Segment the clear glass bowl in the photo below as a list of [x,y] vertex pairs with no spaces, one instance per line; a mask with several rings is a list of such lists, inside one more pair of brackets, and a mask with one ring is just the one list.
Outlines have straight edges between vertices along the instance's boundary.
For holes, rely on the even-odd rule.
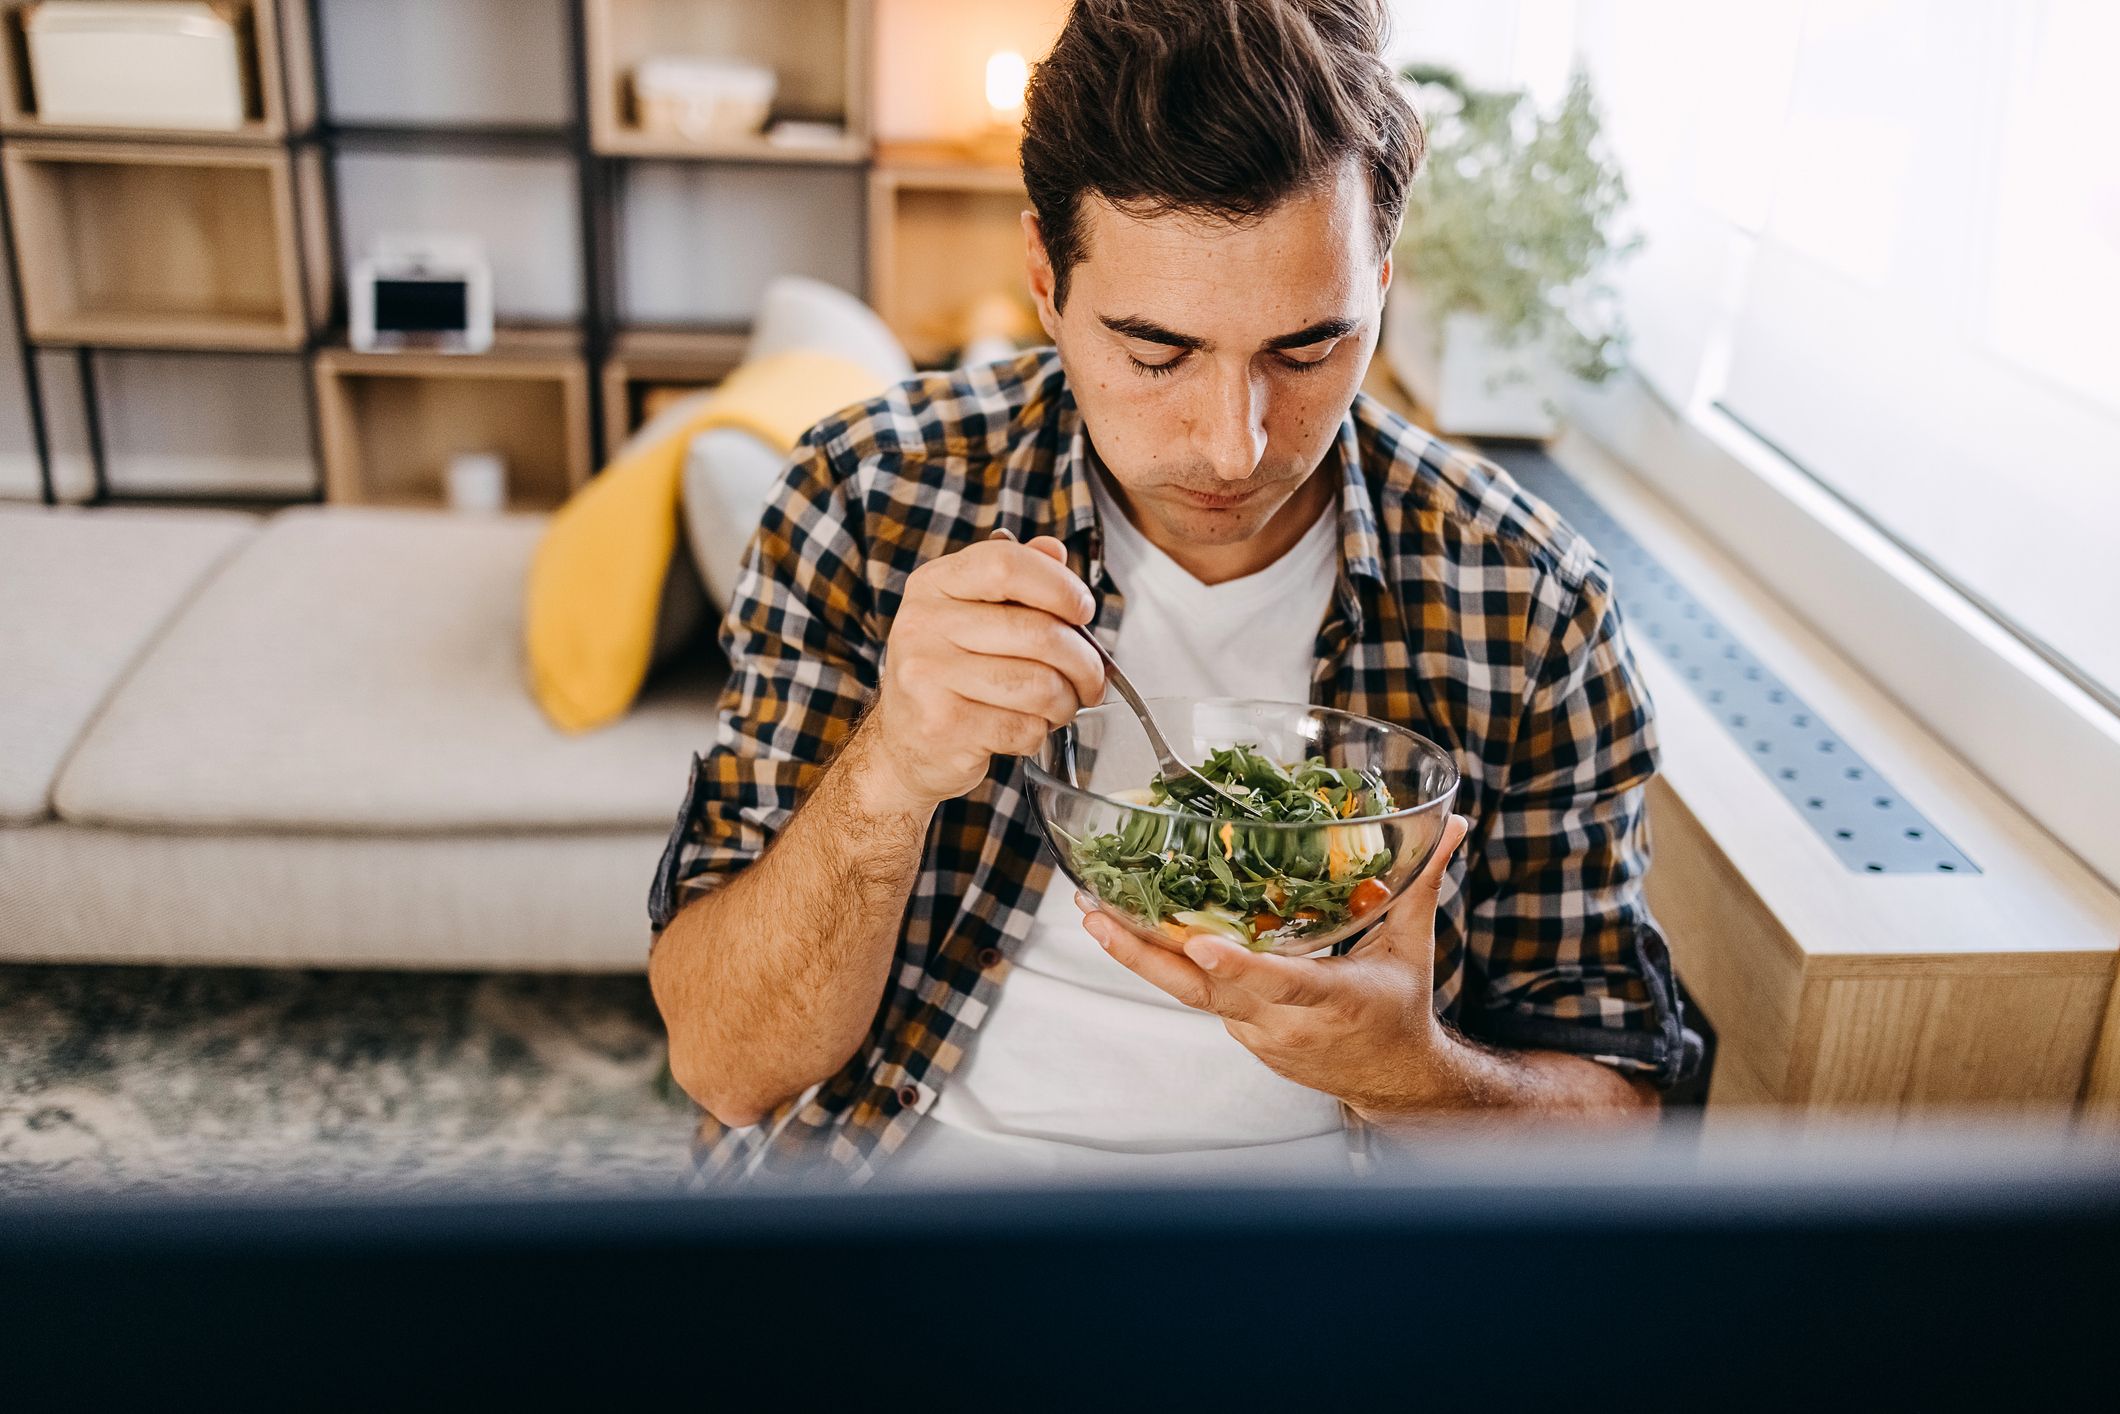
[[[1175,753],[1197,767],[1216,749],[1243,745],[1285,767],[1315,757],[1383,783],[1395,807],[1391,812],[1330,821],[1237,821],[1144,802],[1159,769],[1146,737],[1128,707],[1117,702],[1082,711],[1068,727],[1052,733],[1028,766],[1032,800],[1048,841],[1066,875],[1147,940],[1178,947],[1192,931],[1217,933],[1259,951],[1302,956],[1328,948],[1359,932],[1420,873],[1443,834],[1460,777],[1450,752],[1410,730],[1361,715],[1306,705],[1242,698],[1154,698],[1147,703]],[[1211,853],[1229,867],[1218,893],[1196,901],[1198,881],[1224,873],[1206,868]],[[1310,918],[1276,903],[1326,895]],[[1264,894],[1256,908],[1227,902],[1230,880],[1246,894]],[[1344,884],[1367,877],[1375,883],[1336,891],[1318,884]]]

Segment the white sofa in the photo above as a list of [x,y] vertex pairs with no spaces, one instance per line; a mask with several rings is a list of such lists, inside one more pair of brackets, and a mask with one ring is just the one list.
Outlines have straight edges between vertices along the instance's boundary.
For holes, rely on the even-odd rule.
[[542,518],[464,519],[420,511],[299,508],[266,519],[172,511],[0,510],[0,741],[8,742],[0,784],[0,955],[11,958],[419,967],[637,968],[645,961],[647,884],[682,791],[690,752],[711,738],[714,678],[704,637],[622,723],[577,739],[550,728],[525,692],[519,665],[521,585]]
[[[623,721],[577,738],[551,728],[527,694],[520,665],[523,579],[544,518],[310,506],[262,518],[214,511],[0,508],[0,959],[623,971],[645,966],[649,880],[682,798],[691,752],[710,742],[721,661],[703,622]],[[719,434],[694,446],[687,468],[687,518],[706,581],[724,587],[780,461],[768,448]],[[898,377],[904,354],[875,342],[881,326],[851,298],[803,283],[769,292],[753,354],[803,343],[848,353]]]

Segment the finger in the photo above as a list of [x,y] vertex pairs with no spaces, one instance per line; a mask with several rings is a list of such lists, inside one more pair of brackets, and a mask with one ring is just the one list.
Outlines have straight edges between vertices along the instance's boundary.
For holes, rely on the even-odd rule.
[[[1027,542],[1028,546],[1064,564],[1066,559],[1066,548],[1063,542],[1053,536],[1039,536]],[[997,527],[988,536],[988,540],[1017,543],[1017,536],[1006,527]]]
[[935,560],[935,582],[945,596],[961,600],[1022,604],[1045,611],[1069,623],[1088,624],[1095,616],[1095,604],[1085,583],[1062,562],[1043,552],[1016,544],[988,540]]
[[1250,950],[1226,939],[1197,934],[1183,945],[1186,957],[1211,976],[1219,990],[1237,989],[1263,1005],[1320,1006],[1331,998],[1333,990],[1327,966],[1315,960],[1284,957]]
[[1053,728],[1067,724],[1081,708],[1075,688],[1064,674],[1044,663],[1020,658],[965,654],[948,663],[937,675],[942,685],[968,700],[1011,711],[1035,715]]
[[958,739],[988,753],[1024,756],[1032,755],[1042,748],[1051,726],[1043,717],[999,707],[958,696],[954,705],[961,734]]
[[1103,701],[1105,686],[1103,661],[1075,629],[1043,611],[1018,605],[948,601],[935,622],[945,640],[965,652],[995,657],[1025,659],[1049,665],[1067,677],[1081,705],[1091,706]]
[[1131,971],[1190,1008],[1232,1019],[1241,1019],[1254,1009],[1248,999],[1224,997],[1207,974],[1182,954],[1141,939],[1108,911],[1100,910],[1085,915],[1084,926],[1104,949]]
[[[1078,889],[1074,898],[1077,909],[1085,915],[1093,915],[1103,911],[1108,917],[1117,918],[1116,914],[1106,908],[1102,901],[1093,895]],[[1136,931],[1132,932],[1131,936],[1169,951],[1182,955],[1184,951],[1182,941],[1163,934],[1160,930],[1152,935]]]

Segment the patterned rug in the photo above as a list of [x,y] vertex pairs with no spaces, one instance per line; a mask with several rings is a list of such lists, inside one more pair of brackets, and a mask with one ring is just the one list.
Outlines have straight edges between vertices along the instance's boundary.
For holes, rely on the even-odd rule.
[[0,965],[0,1195],[144,1191],[398,1191],[453,1188],[642,1192],[675,1189],[687,1178],[692,1106],[665,1077],[663,1034],[643,977],[627,977]]

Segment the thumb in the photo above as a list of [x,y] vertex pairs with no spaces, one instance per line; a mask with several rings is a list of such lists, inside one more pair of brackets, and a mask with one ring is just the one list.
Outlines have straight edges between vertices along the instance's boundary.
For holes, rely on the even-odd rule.
[[1470,823],[1468,817],[1454,813],[1448,817],[1440,840],[1414,882],[1407,891],[1407,896],[1424,896],[1427,909],[1433,911],[1452,858],[1469,833]]

